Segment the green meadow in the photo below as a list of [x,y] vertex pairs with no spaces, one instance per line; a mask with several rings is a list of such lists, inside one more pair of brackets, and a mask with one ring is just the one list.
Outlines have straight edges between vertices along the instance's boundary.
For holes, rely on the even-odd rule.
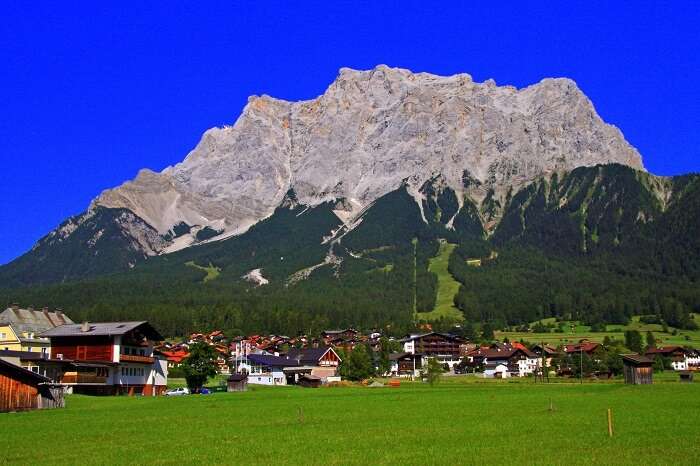
[[[562,344],[574,343],[584,339],[597,342],[602,342],[606,336],[612,339],[624,340],[624,331],[629,330],[638,330],[645,336],[647,331],[651,331],[656,339],[658,345],[672,345],[689,346],[700,349],[700,330],[689,330],[669,328],[665,333],[661,324],[646,324],[639,321],[639,316],[635,316],[628,325],[607,325],[605,332],[593,332],[589,326],[582,325],[578,322],[564,322],[566,330],[562,333],[554,332],[543,333],[508,331],[495,331],[496,338],[500,340],[507,338],[512,341],[524,340],[533,343],[543,342],[555,346]],[[551,323],[559,325],[563,324],[551,318],[539,321],[546,324]],[[694,319],[700,326],[700,314],[693,314]]]
[[464,319],[462,312],[454,305],[454,298],[460,287],[460,283],[453,278],[448,269],[449,259],[456,245],[445,242],[441,242],[438,255],[430,260],[429,265],[429,271],[436,274],[438,280],[436,301],[434,309],[430,312],[421,312],[416,314],[417,320],[430,322],[443,318],[458,322]]
[[[601,382],[537,384],[531,379],[494,381],[467,377],[449,377],[434,387],[421,383],[404,383],[398,388],[347,387],[310,389],[295,387],[253,387],[247,392],[169,398],[69,396],[66,409],[1,414],[0,463],[5,464],[357,464],[670,464],[697,464],[700,435],[700,384],[679,384],[674,374],[667,374],[652,386],[628,386],[618,382]],[[607,436],[607,409],[612,408],[614,436]]]

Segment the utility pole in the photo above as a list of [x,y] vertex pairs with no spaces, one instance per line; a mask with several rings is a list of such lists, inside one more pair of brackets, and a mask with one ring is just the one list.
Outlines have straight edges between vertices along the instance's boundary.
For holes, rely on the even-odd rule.
[[579,354],[580,352],[580,383],[583,384],[583,372],[582,361],[583,349],[582,347],[578,348],[580,349]]

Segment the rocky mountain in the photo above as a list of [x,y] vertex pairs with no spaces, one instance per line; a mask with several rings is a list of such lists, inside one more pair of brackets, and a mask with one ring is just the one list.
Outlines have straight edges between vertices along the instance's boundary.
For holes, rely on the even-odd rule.
[[[146,318],[163,323],[172,334],[191,328],[194,322],[264,331],[274,328],[286,332],[324,324],[411,327],[418,316],[435,308],[438,279],[428,266],[444,240],[456,246],[449,259],[451,274],[463,284],[454,302],[467,319],[510,323],[574,313],[598,321],[617,321],[642,309],[688,327],[689,311],[700,307],[696,283],[700,278],[700,225],[695,214],[700,204],[700,177],[659,177],[645,172],[640,156],[616,128],[603,122],[575,83],[566,79],[547,79],[523,89],[473,81],[467,74],[444,77],[381,66],[369,71],[343,70],[323,95],[310,101],[288,102],[267,97],[252,97],[234,126],[210,129],[183,162],[158,173],[143,169],[134,180],[100,194],[83,213],[65,221],[20,258],[0,268],[0,299],[77,308],[78,318]],[[464,264],[479,257],[488,265],[476,271]]]
[[[419,189],[426,181],[438,177],[456,193],[459,204],[466,196],[480,206],[486,198],[496,205],[503,205],[505,196],[541,176],[578,167],[614,162],[643,170],[640,154],[626,142],[618,129],[601,121],[589,99],[569,79],[546,79],[537,84],[519,90],[511,86],[497,86],[492,80],[476,84],[467,73],[446,77],[381,66],[367,72],[344,68],[323,95],[309,101],[289,102],[265,96],[251,98],[234,126],[210,129],[183,162],[157,173],[144,168],[135,179],[99,195],[86,212],[57,229],[36,246],[41,248],[48,241],[66,242],[75,226],[94,220],[101,208],[131,211],[137,220],[127,227],[122,218],[117,220],[132,251],[143,256],[172,252],[202,241],[236,236],[273,213],[291,188],[302,205],[313,206],[337,200],[335,214],[349,226],[361,211],[379,198],[405,184],[417,201],[421,196]],[[501,209],[489,209],[484,222],[500,219]],[[97,229],[93,241],[98,241],[102,230]],[[160,240],[144,229],[157,231]]]

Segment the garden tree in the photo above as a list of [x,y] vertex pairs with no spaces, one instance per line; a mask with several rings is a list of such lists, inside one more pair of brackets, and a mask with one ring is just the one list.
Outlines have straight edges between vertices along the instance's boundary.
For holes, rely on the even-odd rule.
[[665,366],[661,356],[657,355],[654,359],[653,364],[653,371],[656,372],[662,372],[665,370]]
[[472,342],[476,340],[477,338],[477,333],[475,329],[475,327],[472,321],[468,321],[464,323],[463,328],[463,336],[467,341]]
[[356,345],[347,358],[347,364],[344,364],[345,377],[350,380],[357,381],[366,379],[372,377],[375,372],[371,357],[365,345]]
[[379,375],[383,375],[389,372],[390,368],[390,361],[389,356],[391,352],[391,343],[389,339],[383,336],[382,335],[379,342],[380,348],[378,362],[378,371]]
[[637,330],[628,330],[624,332],[625,340],[625,346],[630,350],[637,353],[641,353],[643,349],[642,337],[641,333]]
[[482,333],[481,337],[483,341],[488,342],[492,342],[495,338],[494,330],[492,326],[489,322],[485,322],[482,326]]
[[584,377],[589,377],[597,368],[595,362],[589,355],[582,351],[581,353],[569,354],[567,363],[572,372],[575,377],[581,377],[582,372]]
[[181,367],[185,375],[186,382],[189,389],[194,393],[198,393],[208,378],[216,375],[216,368],[215,363],[217,354],[213,347],[203,342],[197,342],[189,346],[189,356],[183,360]]
[[647,331],[646,338],[646,347],[647,349],[656,347],[656,340],[652,332],[651,331]]
[[428,383],[432,386],[438,382],[445,371],[444,367],[439,362],[436,358],[429,358],[427,362],[426,366],[423,372],[422,377],[427,379]]

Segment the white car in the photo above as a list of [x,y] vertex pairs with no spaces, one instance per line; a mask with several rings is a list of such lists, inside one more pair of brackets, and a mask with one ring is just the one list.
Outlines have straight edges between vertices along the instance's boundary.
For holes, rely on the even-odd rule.
[[165,393],[165,396],[174,396],[189,395],[190,393],[189,389],[186,387],[181,387],[179,388],[171,389]]

